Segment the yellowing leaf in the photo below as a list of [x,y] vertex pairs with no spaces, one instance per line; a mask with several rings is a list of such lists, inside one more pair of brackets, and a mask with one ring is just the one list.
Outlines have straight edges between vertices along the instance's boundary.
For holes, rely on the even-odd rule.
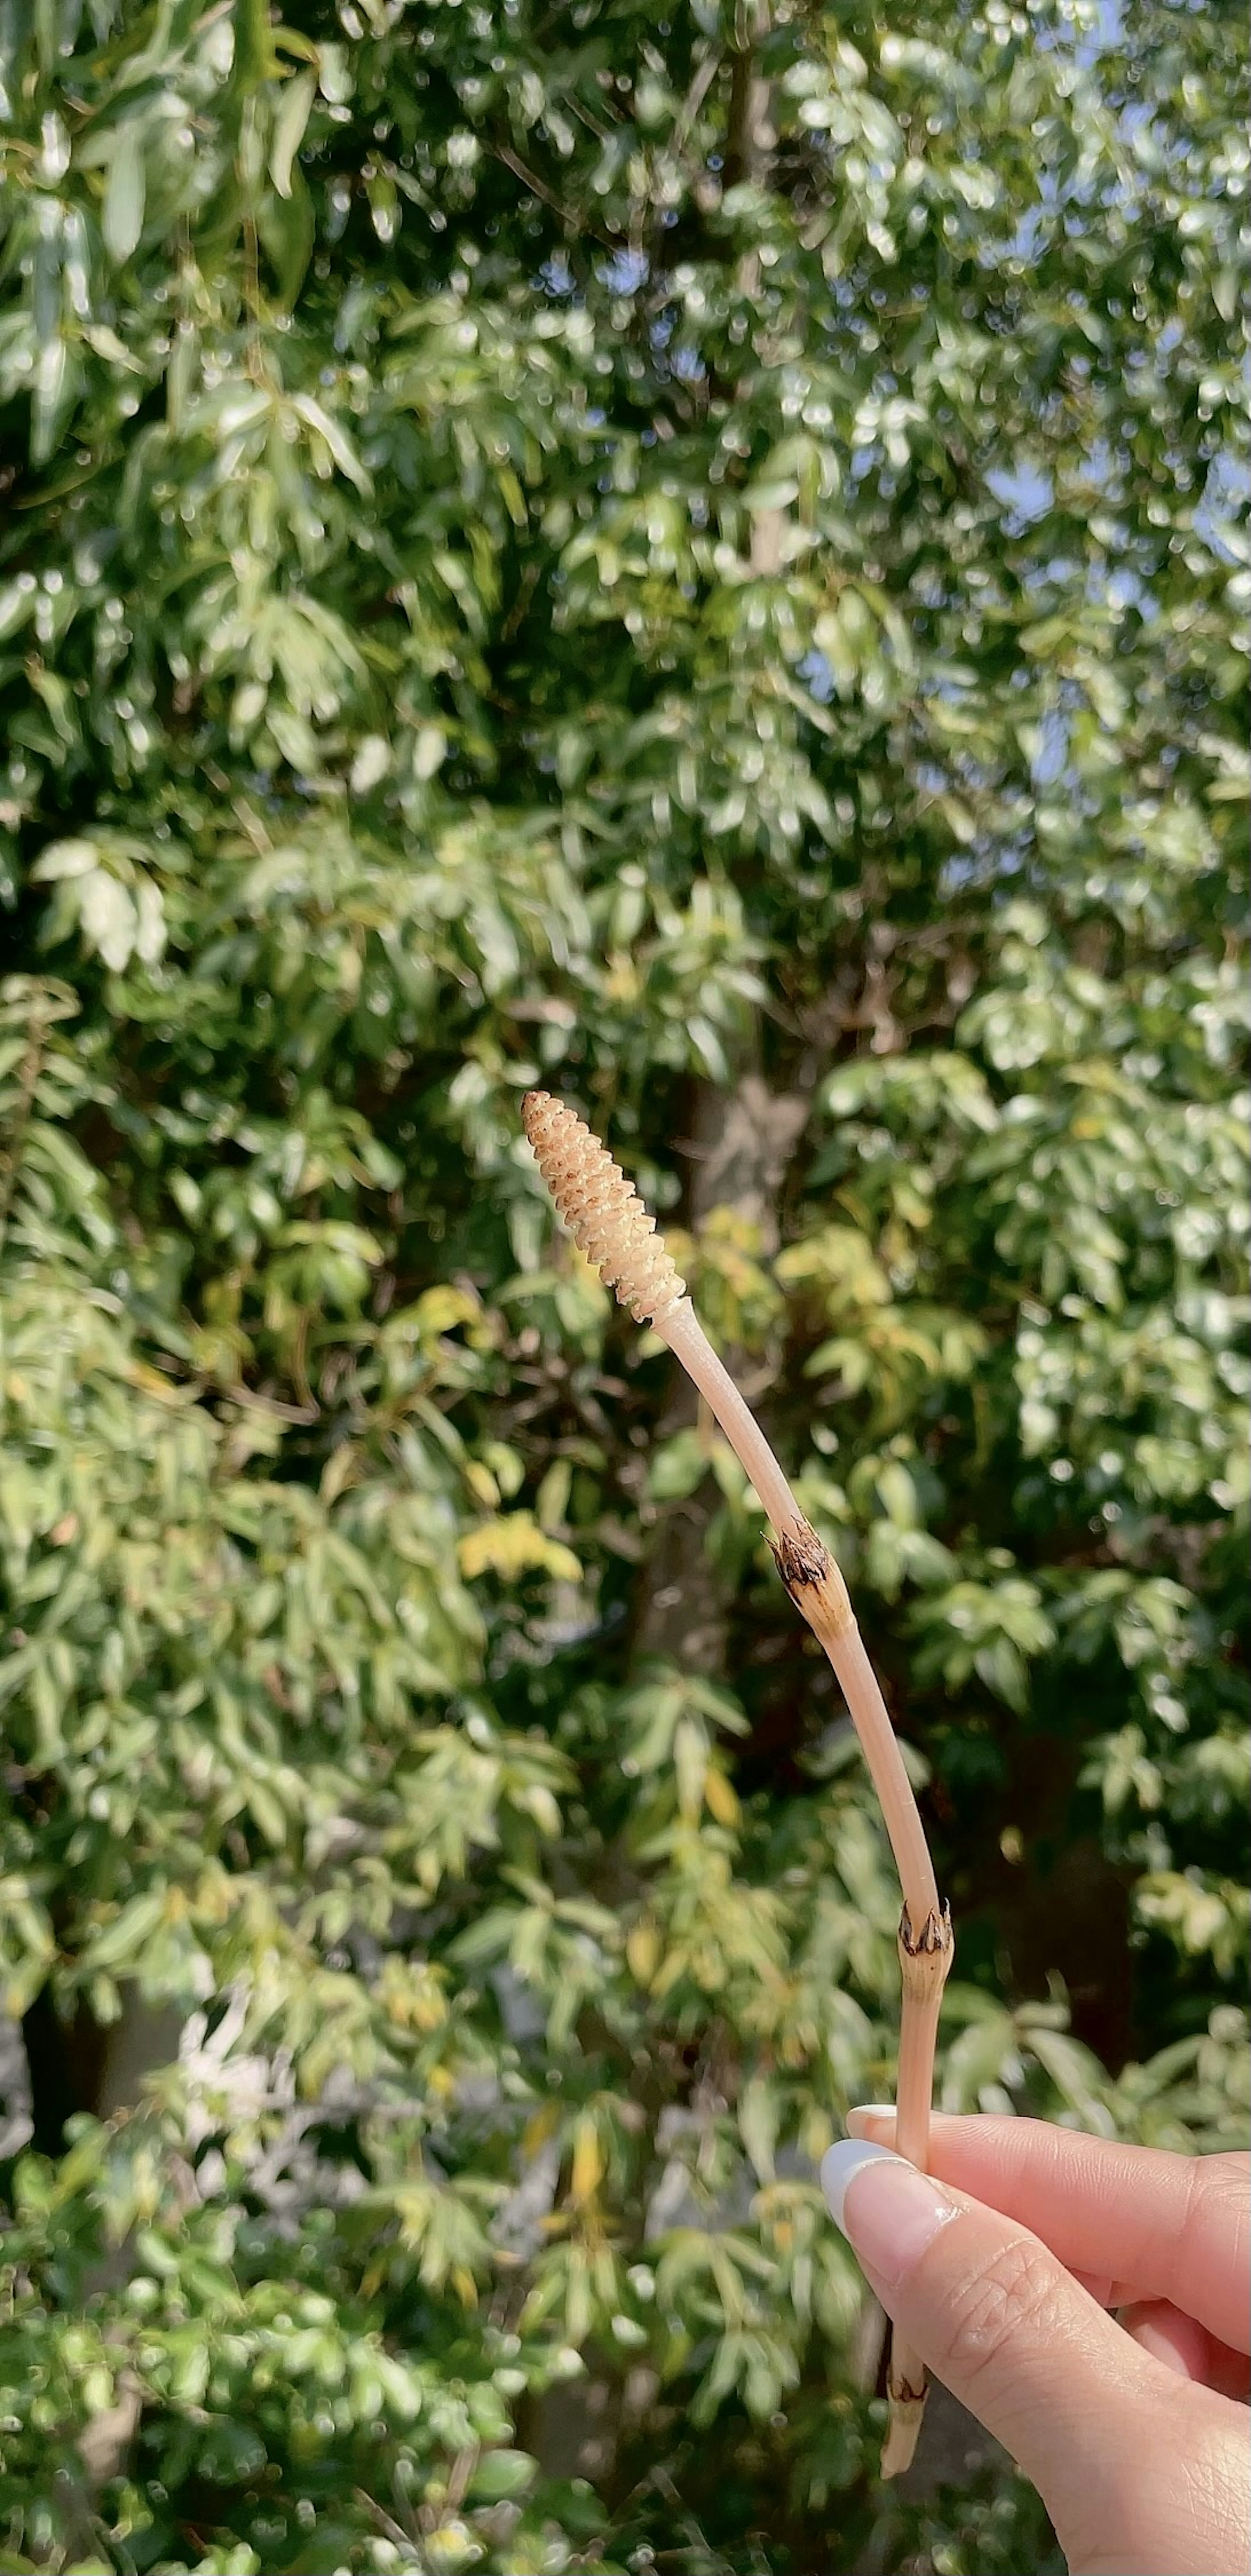
[[576,2203],[584,2203],[594,2196],[604,2175],[605,2169],[597,2125],[592,2117],[584,2114],[578,2121],[575,2128],[571,2175],[571,2194]]
[[517,1512],[497,1517],[461,1537],[457,1548],[462,1573],[469,1579],[489,1571],[507,1580],[530,1571],[542,1571],[557,1579],[580,1582],[583,1568],[571,1550],[542,1531],[530,1512]]
[[561,2116],[560,2106],[555,2100],[542,2105],[529,2120],[523,2134],[523,2152],[528,2157],[534,2157],[555,2131]]
[[740,1819],[741,1811],[736,1793],[723,1772],[710,1765],[704,1781],[704,1797],[706,1805],[716,1821],[728,1828],[736,1826]]
[[412,1311],[423,1336],[437,1337],[477,1319],[481,1311],[478,1302],[463,1290],[447,1284],[439,1284],[423,1292]]
[[651,1917],[644,1917],[631,1928],[626,1941],[626,1958],[632,1973],[643,1987],[650,1986],[660,1960],[662,1945],[659,1929]]

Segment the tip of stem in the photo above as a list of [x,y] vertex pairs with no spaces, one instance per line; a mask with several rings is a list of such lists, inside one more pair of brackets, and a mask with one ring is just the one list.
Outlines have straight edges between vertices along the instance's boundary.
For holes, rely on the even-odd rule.
[[522,1106],[523,1126],[541,1173],[559,1214],[585,1256],[638,1322],[655,1322],[681,1301],[686,1287],[637,1192],[602,1143],[567,1104],[537,1089],[525,1095]]

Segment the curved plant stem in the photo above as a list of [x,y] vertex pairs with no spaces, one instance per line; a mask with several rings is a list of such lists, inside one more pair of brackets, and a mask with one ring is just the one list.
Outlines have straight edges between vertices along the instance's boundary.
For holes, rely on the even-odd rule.
[[[951,1965],[953,1942],[949,1911],[940,1904],[935,1877],[913,1791],[877,1680],[862,1641],[843,1579],[827,1549],[803,1517],[786,1477],[750,1410],[709,1343],[686,1296],[654,1319],[654,1327],[702,1392],[756,1491],[775,1534],[774,1555],[787,1590],[823,1646],[839,1681],[879,1800],[904,1899],[898,1937],[902,1985],[896,2137],[898,2151],[923,2170],[928,2152],[936,2031],[943,1987]],[[882,2459],[883,2476],[898,2474],[910,2464],[920,2427],[926,2388],[924,2366],[904,2342],[893,2338],[888,2375],[889,2423]]]
[[684,1296],[653,1319],[653,1328],[667,1344],[705,1398],[740,1461],[779,1537],[807,1526],[785,1474],[737,1386],[709,1344],[688,1297]]
[[[603,1145],[569,1105],[536,1091],[522,1105],[526,1131],[548,1189],[581,1249],[637,1320],[648,1322],[680,1361],[712,1410],[753,1485],[774,1531],[773,1554],[790,1595],[817,1635],[839,1679],[879,1800],[904,1894],[898,1935],[903,1989],[896,2139],[901,2153],[923,2168],[928,2148],[936,2024],[953,1949],[949,1911],[940,1906],[932,1864],[907,1772],[838,1567],[803,1515],[774,1453],[732,1379],[706,1339],[673,1261],[637,1193]],[[882,2466],[887,2477],[905,2468],[913,2455],[924,2402],[925,2378],[918,2356],[896,2342],[888,2371],[889,2425]]]

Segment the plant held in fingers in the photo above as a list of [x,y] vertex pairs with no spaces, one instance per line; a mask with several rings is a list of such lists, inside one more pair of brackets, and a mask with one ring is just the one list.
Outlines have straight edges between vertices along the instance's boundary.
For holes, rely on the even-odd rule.
[[[707,1402],[756,1490],[773,1530],[772,1550],[786,1589],[824,1647],[843,1691],[881,1807],[904,1895],[899,1930],[902,1986],[896,2137],[897,2150],[923,2169],[928,2151],[935,2041],[942,1992],[954,1952],[949,1910],[941,1902],[912,1787],[838,1567],[800,1510],[786,1477],[748,1406],[707,1340],[671,1257],[635,1189],[599,1140],[567,1105],[542,1092],[531,1092],[522,1106],[526,1133],[556,1208],[584,1254],[638,1322],[650,1325],[681,1363]],[[889,2421],[881,2468],[888,2477],[906,2469],[915,2448],[925,2399],[925,2373],[917,2356],[897,2339],[892,2344],[888,2379]]]

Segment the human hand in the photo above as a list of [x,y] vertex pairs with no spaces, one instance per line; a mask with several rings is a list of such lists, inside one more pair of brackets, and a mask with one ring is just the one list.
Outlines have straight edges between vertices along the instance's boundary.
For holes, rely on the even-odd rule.
[[892,2154],[893,2109],[852,2113],[849,2137],[828,2150],[821,2167],[827,2200],[883,2307],[935,2375],[1003,2442],[1043,2497],[1074,2576],[1247,2576],[1251,2555],[1248,2396],[1249,2362],[1248,2158],[1232,2153],[1189,2159],[1010,2117],[934,2117],[927,2176]]

